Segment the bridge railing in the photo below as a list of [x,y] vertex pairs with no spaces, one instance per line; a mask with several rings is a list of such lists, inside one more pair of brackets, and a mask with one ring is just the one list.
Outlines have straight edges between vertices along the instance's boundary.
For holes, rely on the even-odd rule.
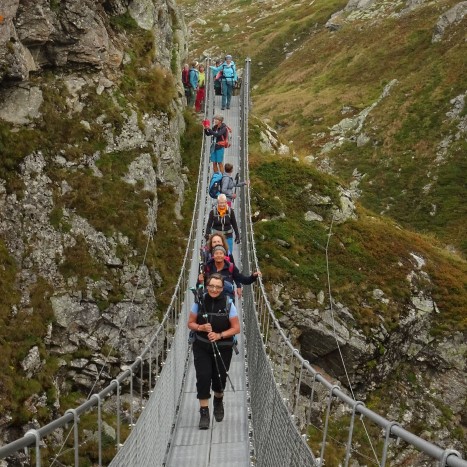
[[[313,465],[303,461],[307,454],[297,440],[296,432],[301,432],[318,454],[314,465],[321,466],[325,464],[348,466],[352,459],[358,457],[367,464],[384,466],[397,460],[403,465],[432,465],[466,467],[467,463],[456,450],[441,448],[407,431],[398,422],[388,420],[366,407],[363,402],[354,400],[338,385],[332,383],[310,365],[293,345],[290,338],[280,324],[269,302],[263,282],[259,280],[252,288],[246,288],[244,298],[246,336],[249,367],[249,382],[251,394],[251,406],[254,430],[254,442],[258,465],[273,466],[278,459],[284,459],[283,465]],[[242,244],[242,260],[253,269],[259,268],[255,244],[253,224],[251,220],[250,190],[247,185],[243,204],[244,224],[248,240]],[[243,127],[244,158],[242,168],[243,179],[248,179],[248,126],[246,121]],[[250,78],[250,64],[248,59],[245,65],[244,88],[249,90]],[[295,433],[285,421],[286,416],[295,424]],[[286,407],[286,412],[282,414],[282,406]],[[244,103],[248,105],[248,95]],[[397,446],[401,440],[403,445]]]
[[[32,465],[41,466],[44,461],[49,465],[64,465],[63,456],[67,458],[66,464],[82,465],[86,456],[91,452],[99,466],[108,464],[118,450],[112,465],[162,465],[171,434],[184,379],[186,358],[188,354],[188,345],[185,332],[176,332],[180,324],[186,331],[186,297],[190,294],[189,285],[195,282],[189,276],[192,257],[198,250],[196,234],[199,210],[203,202],[202,186],[204,165],[204,137],[203,139],[195,203],[189,236],[180,274],[169,306],[150,341],[132,364],[101,391],[92,395],[78,407],[67,410],[63,416],[40,428],[30,430],[22,437],[10,443],[0,447],[0,459],[8,458],[13,462],[27,461]],[[137,443],[144,443],[149,432],[152,440],[148,445],[152,448],[149,452],[139,449]],[[152,428],[144,430],[135,422],[140,417],[152,417],[146,425]],[[134,445],[120,452],[123,440],[128,435],[126,443]],[[59,449],[57,440],[62,438],[68,429],[68,435]],[[147,461],[142,458],[135,464],[133,459],[138,458],[138,454],[150,457]],[[115,431],[115,442],[109,442],[109,433]],[[86,435],[79,423],[86,419]],[[132,461],[127,462],[126,453],[131,451]],[[153,397],[156,390],[159,397]]]
[[[314,457],[305,440],[297,428],[287,408],[287,404],[275,383],[273,371],[263,347],[259,324],[256,317],[255,311],[258,298],[254,296],[252,287],[245,287],[243,304],[244,334],[246,345],[249,400],[253,428],[254,464],[259,467],[275,467],[279,465],[294,467],[312,466],[316,465]],[[241,160],[240,172],[243,180],[248,180],[248,117],[250,102],[250,59],[245,64],[242,89]],[[243,270],[246,274],[249,264],[258,269],[257,259],[251,255],[254,250],[254,241],[251,223],[251,211],[249,201],[249,193],[240,199],[242,226],[247,231],[242,233],[244,240],[241,245],[242,253]]]

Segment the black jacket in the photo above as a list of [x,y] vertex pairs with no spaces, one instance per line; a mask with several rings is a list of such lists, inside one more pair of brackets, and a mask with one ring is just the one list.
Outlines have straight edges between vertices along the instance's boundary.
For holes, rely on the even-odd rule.
[[216,142],[215,149],[219,149],[224,147],[217,144],[218,142],[223,141],[227,138],[227,128],[226,124],[222,122],[220,125],[214,125],[211,130],[211,128],[205,128],[204,130],[206,135],[209,136],[214,136]]
[[223,268],[219,271],[217,269],[213,258],[206,263],[204,270],[204,284],[207,285],[207,281],[210,275],[214,273],[220,273],[224,278],[224,293],[233,298],[234,294],[234,283],[240,289],[242,284],[247,285],[251,284],[257,280],[257,277],[253,275],[247,276],[243,275],[235,265],[225,260]]
[[215,231],[223,233],[226,238],[230,238],[233,236],[233,232],[235,232],[236,237],[239,238],[239,233],[234,211],[232,208],[227,208],[227,212],[222,218],[218,213],[216,205],[211,211],[209,215],[207,224],[206,229],[206,237],[207,236]]
[[[213,332],[220,333],[228,330],[231,326],[229,317],[231,300],[224,294],[222,294],[218,297],[214,298],[205,293],[202,302],[199,306],[196,323],[200,325],[207,323],[211,324]],[[200,331],[196,331],[197,337],[200,340],[209,343],[207,332]],[[232,345],[234,340],[233,337],[229,337],[222,340],[223,345],[228,344]]]

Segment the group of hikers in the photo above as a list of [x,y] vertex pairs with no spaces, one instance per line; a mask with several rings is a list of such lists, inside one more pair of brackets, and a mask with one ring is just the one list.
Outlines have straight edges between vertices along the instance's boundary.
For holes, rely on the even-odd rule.
[[[209,408],[209,401],[213,392],[213,412],[216,422],[221,422],[224,417],[224,391],[228,380],[233,387],[228,374],[234,349],[236,350],[236,336],[240,331],[240,325],[235,299],[242,299],[242,285],[253,284],[261,274],[258,270],[249,275],[245,275],[240,272],[234,261],[233,251],[234,243],[239,244],[241,240],[233,206],[236,196],[235,189],[249,183],[233,180],[233,164],[223,162],[226,136],[228,128],[223,121],[223,115],[215,115],[211,129],[208,119],[203,121],[205,135],[213,137],[210,160],[213,164],[213,176],[210,186],[209,193],[216,201],[209,214],[205,232],[206,245],[201,250],[198,280],[194,290],[195,300],[188,318],[196,375],[197,397],[199,401],[200,411],[199,429],[204,430],[209,428],[211,420]],[[233,87],[238,78],[231,55],[225,55],[225,62],[219,62],[210,67],[215,78],[220,81],[221,109],[230,108]],[[189,85],[187,95],[188,105],[195,105],[195,110],[201,109],[202,101],[205,96],[205,84],[204,67],[194,62],[188,72]],[[219,180],[216,190],[212,190],[214,177]],[[216,79],[214,79],[214,90],[216,90]]]
[[[230,109],[230,104],[234,89],[238,84],[238,76],[235,63],[229,53],[223,61],[219,59],[215,61],[215,65],[209,67],[214,81],[214,90],[216,95],[222,95],[221,106],[221,110]],[[194,108],[196,112],[202,112],[205,98],[206,75],[205,66],[194,60],[191,65],[185,64],[182,71],[182,80],[188,107]]]

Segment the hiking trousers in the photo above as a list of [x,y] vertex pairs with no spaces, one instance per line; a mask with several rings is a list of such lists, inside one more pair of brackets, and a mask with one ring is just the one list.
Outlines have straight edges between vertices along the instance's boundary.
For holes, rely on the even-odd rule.
[[233,91],[233,84],[234,84],[233,80],[224,80],[226,79],[222,80],[222,101],[221,105],[222,109],[231,107],[230,106],[230,104]]
[[223,393],[225,388],[227,376],[226,371],[229,370],[232,357],[232,346],[228,345],[220,345],[217,341],[217,346],[220,352],[221,356],[214,352],[214,346],[210,343],[195,340],[193,344],[193,352],[196,375],[197,399],[209,399],[211,396],[211,387],[214,392]]

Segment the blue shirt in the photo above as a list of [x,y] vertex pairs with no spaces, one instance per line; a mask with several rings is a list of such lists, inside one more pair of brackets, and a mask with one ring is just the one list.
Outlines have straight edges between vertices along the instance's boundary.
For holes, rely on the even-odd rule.
[[209,66],[212,71],[212,72],[217,74],[219,71],[223,71],[223,75],[222,79],[230,81],[237,81],[238,79],[235,63],[232,61],[229,66],[226,62],[225,62],[221,64],[221,65],[217,67],[213,66]]

